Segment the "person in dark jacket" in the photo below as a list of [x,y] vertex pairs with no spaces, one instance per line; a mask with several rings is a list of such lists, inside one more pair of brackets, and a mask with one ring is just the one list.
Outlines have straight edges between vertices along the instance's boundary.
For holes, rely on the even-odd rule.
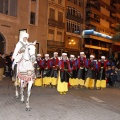
[[0,81],[2,81],[4,71],[5,65],[5,61],[2,57],[2,53],[0,53]]

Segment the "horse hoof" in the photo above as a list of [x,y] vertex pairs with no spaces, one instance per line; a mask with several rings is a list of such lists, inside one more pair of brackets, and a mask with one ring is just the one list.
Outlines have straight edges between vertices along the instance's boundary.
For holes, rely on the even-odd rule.
[[22,104],[26,102],[25,101],[21,101]]
[[15,96],[16,99],[20,98],[18,97],[20,96]]
[[31,111],[31,108],[26,108],[26,111]]

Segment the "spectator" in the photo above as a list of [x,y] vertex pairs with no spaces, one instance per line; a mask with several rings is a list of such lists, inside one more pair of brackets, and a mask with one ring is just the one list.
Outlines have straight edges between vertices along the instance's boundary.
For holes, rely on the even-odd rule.
[[2,81],[4,70],[5,65],[5,61],[2,57],[2,53],[0,53],[0,81]]

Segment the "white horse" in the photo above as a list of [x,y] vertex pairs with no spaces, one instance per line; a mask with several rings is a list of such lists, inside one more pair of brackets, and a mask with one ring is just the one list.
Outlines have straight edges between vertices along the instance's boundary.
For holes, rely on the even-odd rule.
[[[24,88],[27,87],[27,95],[26,106],[26,110],[30,110],[29,99],[31,92],[31,88],[33,83],[35,79],[35,72],[34,63],[36,59],[35,54],[35,49],[36,49],[35,47],[36,41],[33,43],[28,43],[26,46],[25,52],[23,54],[22,58],[18,64],[17,69],[17,75],[16,75],[20,83],[20,90],[21,98],[21,102],[24,102]],[[17,86],[16,84],[16,88],[15,95],[17,99],[19,95]]]

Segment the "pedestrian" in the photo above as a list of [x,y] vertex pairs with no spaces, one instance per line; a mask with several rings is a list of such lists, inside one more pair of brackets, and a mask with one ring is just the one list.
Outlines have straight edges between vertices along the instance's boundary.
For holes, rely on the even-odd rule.
[[62,53],[62,58],[59,63],[60,70],[58,76],[58,80],[57,91],[61,94],[66,94],[68,90],[68,85],[70,72],[71,72],[69,60],[67,58],[67,53]]
[[0,81],[2,81],[3,77],[4,70],[5,66],[5,59],[2,58],[2,53],[0,51]]
[[110,64],[107,65],[106,75],[107,81],[108,79],[109,86],[113,86],[112,79],[111,80],[113,73],[113,71]]

